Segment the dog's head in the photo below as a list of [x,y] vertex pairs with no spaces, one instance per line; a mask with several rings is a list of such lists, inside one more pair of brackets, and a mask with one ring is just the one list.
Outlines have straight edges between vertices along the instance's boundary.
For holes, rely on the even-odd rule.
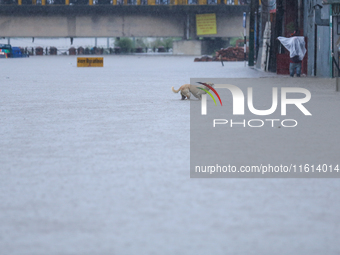
[[209,87],[213,87],[214,85],[214,83],[208,82],[203,83],[205,82],[196,82],[205,86],[206,86],[207,90],[211,90],[210,89]]

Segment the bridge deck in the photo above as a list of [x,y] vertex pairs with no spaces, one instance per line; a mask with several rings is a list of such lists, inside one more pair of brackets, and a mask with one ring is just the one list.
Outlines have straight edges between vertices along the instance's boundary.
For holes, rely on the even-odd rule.
[[94,6],[36,6],[1,6],[0,11],[0,37],[117,37],[125,36],[130,37],[167,37],[171,36],[195,39],[197,37],[196,32],[196,14],[210,13],[216,13],[216,21],[217,33],[205,37],[236,37],[242,35],[243,30],[242,25],[242,13],[248,9],[248,6],[215,5],[179,6],[120,6],[110,5],[106,6],[102,5]]
[[207,13],[211,12],[216,13],[235,14],[239,15],[248,10],[248,5],[227,5],[221,4],[219,5],[156,5],[152,6],[144,5],[133,5],[129,6],[125,5],[73,5],[69,6],[63,5],[47,5],[43,6],[39,5],[24,5],[20,6],[16,5],[2,5],[0,9],[0,14],[11,15],[24,15],[26,14],[31,15],[35,14],[44,15],[44,14],[48,15],[52,14],[57,15],[64,14],[62,15],[73,14],[108,14],[112,13],[117,14],[156,14],[170,13],[174,14],[197,13]]

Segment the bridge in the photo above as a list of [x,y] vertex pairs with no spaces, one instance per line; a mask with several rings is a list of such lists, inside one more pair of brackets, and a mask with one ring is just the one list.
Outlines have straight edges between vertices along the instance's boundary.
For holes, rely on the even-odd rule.
[[[248,10],[248,5],[241,5],[215,4],[171,5],[173,4],[157,5],[141,5],[142,0],[138,0],[140,5],[134,5],[117,4],[117,0],[109,4],[93,4],[95,0],[90,0],[89,4],[85,5],[71,5],[70,0],[66,0],[68,4],[62,5],[46,4],[45,0],[40,0],[41,5],[36,4],[24,5],[22,0],[18,0],[17,4],[4,4],[0,5],[0,37],[125,37],[181,37],[184,39],[196,39],[198,36],[196,30],[196,14],[212,13],[216,15],[216,26],[217,30],[215,34],[205,35],[199,35],[199,37],[240,37],[243,33],[242,20],[243,12]],[[1,4],[6,0],[0,0]]]

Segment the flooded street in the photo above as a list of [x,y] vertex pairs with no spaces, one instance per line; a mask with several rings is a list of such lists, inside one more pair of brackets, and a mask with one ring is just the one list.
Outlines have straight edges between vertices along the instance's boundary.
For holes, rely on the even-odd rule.
[[340,246],[337,241],[340,234],[340,222],[338,214],[340,207],[340,181],[336,179],[190,179],[190,101],[180,99],[180,95],[172,92],[171,87],[179,88],[183,84],[190,83],[190,78],[247,78],[276,77],[273,73],[268,74],[245,67],[243,62],[228,62],[223,68],[220,62],[193,63],[194,57],[154,56],[104,56],[104,68],[77,68],[75,56],[46,56],[21,59],[0,59],[0,254],[20,255],[121,254],[157,255],[190,254],[200,255],[245,254],[340,254]]

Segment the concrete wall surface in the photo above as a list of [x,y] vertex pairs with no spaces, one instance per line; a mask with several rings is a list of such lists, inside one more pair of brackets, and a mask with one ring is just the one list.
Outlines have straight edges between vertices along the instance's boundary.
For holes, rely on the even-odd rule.
[[184,16],[174,19],[169,15],[157,16],[134,14],[126,16],[125,15],[99,16],[92,15],[72,16],[0,16],[0,32],[1,36],[10,37],[92,37],[123,36],[134,37],[143,36],[147,37],[161,36],[159,37],[171,36],[182,37],[184,33],[183,25],[184,21]]
[[2,6],[0,9],[0,37],[119,37],[123,36],[132,37],[182,37],[187,39],[188,33],[190,38],[193,39],[197,36],[195,15],[199,13],[216,13],[217,34],[211,35],[204,35],[204,37],[231,37],[242,36],[243,32],[242,21],[242,12],[246,11],[247,7],[221,5],[209,6],[114,6],[60,6],[56,7],[46,6]]
[[[315,29],[315,14],[312,2],[306,0],[304,8],[305,9],[304,18],[304,34],[307,38],[308,42],[307,54],[308,54],[307,75],[314,75],[320,77],[330,77],[330,30],[329,26],[318,26]],[[329,5],[322,5],[321,16],[322,19],[329,19]],[[322,0],[316,0],[314,4],[322,4]]]
[[174,41],[173,44],[173,54],[176,55],[202,55],[202,41],[194,40],[184,40],[180,41]]

